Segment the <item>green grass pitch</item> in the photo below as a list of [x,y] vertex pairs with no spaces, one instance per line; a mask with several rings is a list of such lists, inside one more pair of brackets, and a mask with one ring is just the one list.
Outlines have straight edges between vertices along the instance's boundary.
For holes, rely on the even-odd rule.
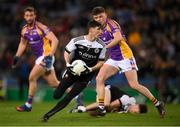
[[33,105],[33,110],[30,112],[17,112],[14,108],[18,105],[23,103],[21,102],[15,102],[1,101],[0,104],[0,126],[53,126],[58,126],[56,125],[63,126],[130,126],[134,125],[149,126],[180,126],[180,104],[173,105],[171,104],[167,104],[166,107],[166,115],[164,119],[159,118],[159,116],[156,110],[153,105],[149,104],[148,107],[149,110],[147,114],[122,114],[114,113],[108,114],[104,117],[97,118],[89,116],[87,113],[80,113],[82,114],[75,113],[71,113],[73,114],[68,113],[70,106],[61,111],[54,116],[46,123],[42,123],[40,120],[43,114],[47,112],[50,108],[56,104],[56,102],[55,101],[51,102],[35,103]]

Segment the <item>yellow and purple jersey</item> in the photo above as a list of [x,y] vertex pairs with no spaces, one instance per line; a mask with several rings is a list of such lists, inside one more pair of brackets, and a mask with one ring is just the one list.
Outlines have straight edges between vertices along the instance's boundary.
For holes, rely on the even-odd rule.
[[103,33],[100,37],[102,41],[103,40],[106,45],[108,45],[114,38],[113,34],[117,31],[120,31],[123,37],[124,38],[120,41],[114,46],[110,48],[108,48],[109,57],[114,60],[118,60],[129,59],[133,57],[133,54],[131,50],[127,44],[126,41],[125,37],[122,32],[118,23],[113,20],[109,19],[106,20],[106,25],[103,31]]
[[25,39],[27,40],[30,45],[33,52],[36,56],[37,58],[43,55],[45,56],[48,55],[51,50],[51,48],[50,41],[45,37],[50,30],[49,28],[45,27],[45,29],[41,27],[42,25],[42,24],[38,22],[38,23],[36,22],[33,27],[34,28],[30,29],[25,25],[22,30],[22,34],[21,36]]

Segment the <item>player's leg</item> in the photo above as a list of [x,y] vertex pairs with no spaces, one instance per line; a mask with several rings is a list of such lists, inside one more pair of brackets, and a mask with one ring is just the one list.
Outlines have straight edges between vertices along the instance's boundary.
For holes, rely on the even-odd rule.
[[[146,87],[141,85],[142,84],[139,84],[137,77],[137,71],[135,70],[129,70],[131,71],[126,71],[125,74],[126,77],[130,87],[138,91],[144,95],[151,100],[155,97],[151,94],[151,93]],[[157,103],[157,100],[156,101]]]
[[51,70],[51,71],[44,74],[43,78],[48,82],[49,86],[51,86],[51,87],[55,88],[59,85],[60,81],[58,80],[54,69]]
[[98,98],[98,100],[99,108],[103,110],[102,111],[104,110],[104,105],[105,91],[105,87],[104,82],[110,77],[118,72],[118,69],[113,66],[112,66],[108,64],[104,64],[101,68],[96,78],[96,90]]
[[83,104],[83,93],[81,93],[75,97],[77,105],[77,107],[80,106],[84,105]]
[[[64,79],[62,79],[60,83],[56,89],[55,90],[53,96],[54,99],[60,99],[68,88],[72,85],[73,85],[73,82],[69,82]],[[70,91],[71,91],[71,90],[70,89]]]
[[76,101],[76,105],[72,107],[69,111],[69,113],[71,113],[76,112],[79,106],[83,106],[84,105],[83,102],[83,93],[82,92],[74,98]]
[[44,115],[42,121],[45,122],[52,116],[67,106],[73,98],[79,94],[84,88],[86,88],[87,83],[82,83],[84,84],[80,83],[78,83],[74,84],[74,85],[69,93],[67,93],[67,95],[57,103],[58,104],[47,113]]
[[44,55],[42,58],[36,61],[36,64],[41,64],[39,65],[45,66],[43,67],[47,70],[46,72],[43,76],[44,79],[48,82],[49,86],[56,88],[59,84],[59,82],[56,75],[53,64],[54,64],[55,60],[55,57],[53,56],[48,56],[44,57]]
[[60,83],[56,89],[55,89],[53,97],[55,98],[53,99],[58,99],[62,97],[66,90],[67,94],[68,93],[72,90],[70,89],[69,89],[73,84],[75,82],[75,78],[74,75],[70,74],[72,73],[66,70],[62,76],[62,79]]
[[29,78],[29,88],[28,95],[28,99],[25,104],[25,105],[20,106],[16,107],[16,110],[19,111],[31,111],[32,107],[33,95],[34,97],[37,86],[37,79],[45,73],[45,70],[42,66],[35,64],[33,68],[30,73]]
[[[72,111],[76,112],[80,112],[78,113],[89,111],[95,110],[94,111],[98,109],[98,105],[99,106],[97,102],[98,102],[98,98],[96,95],[96,102],[88,105],[85,107],[82,105],[77,106],[75,110]],[[107,110],[110,105],[111,98],[111,94],[110,90],[105,88],[105,95],[104,102],[106,109]],[[85,108],[82,108],[83,107]]]
[[161,102],[158,101],[146,87],[140,84],[139,84],[137,76],[137,71],[135,70],[129,70],[131,71],[126,71],[125,74],[126,77],[131,88],[132,88],[138,91],[144,95],[153,102],[153,104],[157,107],[161,117],[164,117],[165,113],[165,111]]

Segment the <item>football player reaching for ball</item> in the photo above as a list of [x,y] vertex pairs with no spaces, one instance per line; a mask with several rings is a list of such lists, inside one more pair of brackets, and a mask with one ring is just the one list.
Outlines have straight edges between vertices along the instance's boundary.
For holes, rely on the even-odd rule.
[[[107,85],[105,88],[105,106],[107,111],[110,112],[127,113],[127,112],[132,113],[146,113],[147,111],[147,105],[143,104],[137,104],[135,98],[130,96],[126,93],[117,88],[118,87]],[[92,116],[98,116],[99,114],[97,108],[98,110],[98,103],[93,103],[86,106],[86,107],[82,105],[77,107],[77,109],[74,109],[73,113],[74,112],[79,112],[77,113],[87,112]]]
[[[54,96],[52,96],[56,99],[62,99],[57,103],[58,104],[54,107],[48,112],[43,116],[42,121],[45,122],[51,117],[58,112],[68,105],[70,101],[80,93],[87,86],[88,82],[92,79],[96,72],[103,64],[105,59],[105,55],[106,51],[105,46],[102,41],[98,38],[102,32],[102,25],[95,21],[90,21],[88,24],[88,34],[86,35],[74,38],[69,42],[65,48],[64,57],[66,62],[67,68],[62,77],[61,83],[60,84],[56,89],[54,92]],[[76,65],[79,66],[77,61],[73,62],[76,60],[80,60],[84,61],[85,65],[84,66],[85,70],[80,73],[76,73],[80,70],[74,68]],[[68,87],[72,87],[72,88],[69,93],[68,93],[62,98],[63,95]],[[77,70],[76,71],[76,72],[73,71]]]

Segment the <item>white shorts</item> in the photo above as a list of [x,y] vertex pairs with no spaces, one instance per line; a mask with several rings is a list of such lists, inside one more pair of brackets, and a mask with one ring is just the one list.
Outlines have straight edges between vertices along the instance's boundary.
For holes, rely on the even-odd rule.
[[135,70],[133,69],[138,70],[138,68],[136,64],[135,58],[130,58],[132,59],[126,59],[118,61],[117,60],[109,59],[104,63],[112,66],[118,69],[120,73],[127,72],[125,71]]
[[[41,56],[36,59],[35,64],[40,65],[45,56]],[[46,70],[53,70],[54,68],[54,66],[53,65],[55,61],[55,57],[53,55],[52,66],[50,68],[46,68]]]

